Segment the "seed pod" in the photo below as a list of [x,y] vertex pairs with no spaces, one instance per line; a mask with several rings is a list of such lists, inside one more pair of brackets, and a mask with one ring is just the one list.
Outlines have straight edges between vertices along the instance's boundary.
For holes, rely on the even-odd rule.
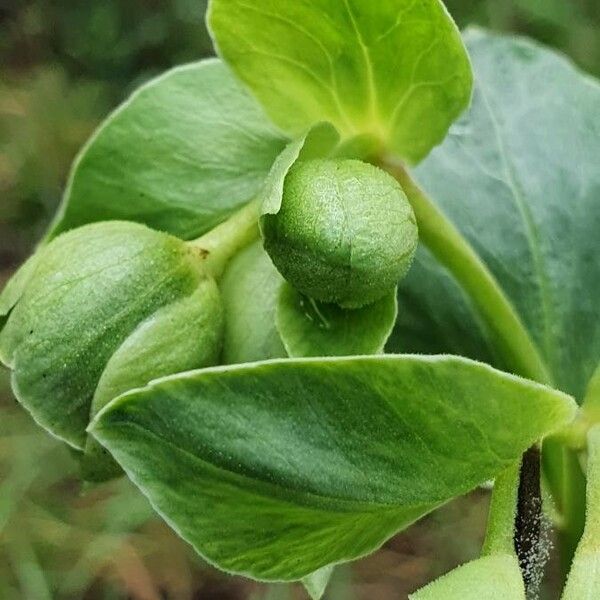
[[[0,359],[13,369],[13,388],[17,397],[41,425],[73,446],[83,448],[93,399],[99,382],[109,363],[110,371],[103,379],[103,402],[109,401],[105,390],[121,393],[127,389],[127,375],[131,375],[131,387],[136,387],[157,376],[163,375],[166,361],[188,368],[196,359],[204,364],[217,360],[222,332],[222,314],[216,286],[205,274],[197,250],[178,239],[137,224],[125,222],[108,222],[85,226],[62,235],[42,249],[20,299],[14,307],[0,336]],[[183,357],[162,345],[169,319],[178,321],[176,334],[197,340]],[[203,320],[204,334],[196,330],[197,303],[206,301],[216,314]],[[186,309],[185,300],[199,293],[191,308],[188,322],[180,312]],[[144,351],[148,353],[141,361],[130,353]],[[156,352],[171,353],[168,359],[156,356]],[[215,346],[198,348],[198,344]]]
[[282,276],[302,293],[319,301],[334,303],[346,308],[357,308],[376,301],[392,290],[408,271],[418,243],[418,232],[414,213],[400,185],[387,173],[369,164],[354,160],[312,160],[297,163],[286,176],[280,211],[276,215],[264,215],[262,226],[265,248]]

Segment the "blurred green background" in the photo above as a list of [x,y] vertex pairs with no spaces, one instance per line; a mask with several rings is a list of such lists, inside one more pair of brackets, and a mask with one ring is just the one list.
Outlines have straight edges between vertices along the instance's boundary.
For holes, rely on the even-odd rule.
[[[98,123],[140,83],[174,65],[199,59],[212,51],[204,24],[205,0],[0,0],[0,285],[31,250],[57,207],[70,165],[76,153]],[[79,484],[76,463],[62,445],[43,434],[17,406],[9,391],[7,371],[0,372],[0,600],[94,599],[176,600],[290,599],[304,597],[300,588],[256,585],[240,578],[226,577],[207,566],[154,515],[144,499],[124,480],[89,490]],[[481,539],[488,499],[486,492],[479,491],[444,508],[390,542],[378,554],[338,571],[327,595],[330,600],[383,600],[405,598],[409,592],[434,577],[476,555]],[[498,30],[529,35],[568,54],[583,69],[600,76],[600,0],[448,0],[447,5],[461,27],[474,23]],[[556,597],[551,575],[545,589],[546,598]]]

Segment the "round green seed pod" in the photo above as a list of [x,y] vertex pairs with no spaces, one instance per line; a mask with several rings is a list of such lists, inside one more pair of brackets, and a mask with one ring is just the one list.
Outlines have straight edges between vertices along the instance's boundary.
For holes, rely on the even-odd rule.
[[395,179],[377,167],[355,160],[328,160],[299,161],[286,176],[281,206],[277,214],[264,216],[262,226],[265,249],[284,278],[303,294],[323,302],[334,303],[346,308],[357,308],[376,301],[392,290],[408,271],[418,244],[418,231],[413,211],[401,187]]

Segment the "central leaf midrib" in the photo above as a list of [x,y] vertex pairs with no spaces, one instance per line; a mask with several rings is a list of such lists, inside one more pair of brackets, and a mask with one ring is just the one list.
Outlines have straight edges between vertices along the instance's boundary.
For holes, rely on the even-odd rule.
[[353,13],[349,4],[349,0],[343,0],[344,5],[352,25],[353,30],[360,48],[365,66],[365,70],[367,87],[367,98],[370,115],[373,125],[377,125],[379,121],[378,108],[378,100],[372,62],[370,56],[370,51],[364,40]]

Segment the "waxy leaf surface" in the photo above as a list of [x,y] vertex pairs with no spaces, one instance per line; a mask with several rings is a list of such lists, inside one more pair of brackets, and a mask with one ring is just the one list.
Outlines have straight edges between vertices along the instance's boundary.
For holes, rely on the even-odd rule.
[[135,221],[186,239],[196,238],[221,222],[258,192],[275,159],[288,142],[268,119],[256,102],[220,60],[209,60],[177,68],[143,86],[103,124],[83,150],[74,166],[58,218],[51,232],[53,234],[90,222],[119,219]]
[[482,364],[455,357],[381,356],[327,359],[291,359],[202,370],[158,380],[111,402],[91,424],[91,433],[106,446],[163,517],[206,558],[225,570],[268,580],[298,580],[325,566],[356,558],[375,550],[390,536],[440,504],[473,488],[512,464],[536,440],[573,419],[574,401],[559,392],[500,372]]
[[418,161],[443,139],[451,123],[467,106],[471,91],[471,70],[468,58],[457,29],[442,3],[438,0],[316,0],[305,2],[294,0],[264,0],[258,3],[247,0],[211,0],[208,21],[218,52],[257,96],[275,123],[293,135],[298,135],[316,122],[328,121],[334,124],[345,138],[363,134],[371,135],[384,147],[411,161]]
[[[529,41],[471,31],[465,35],[475,72],[475,91],[471,110],[451,128],[448,138],[414,173],[424,188],[470,241],[499,282],[523,319],[554,377],[556,385],[581,400],[587,383],[600,360],[600,265],[598,243],[600,216],[600,85],[578,71],[568,60]],[[400,294],[399,312],[404,315],[404,299],[430,313],[431,333],[441,337],[427,341],[428,351],[448,347],[449,339],[457,352],[483,358],[489,353],[483,337],[477,342],[472,318],[463,319],[459,311],[448,321],[456,297],[460,306],[465,307],[464,300],[455,294],[444,297],[429,294],[436,284],[434,270],[425,271],[419,258]],[[411,352],[409,321],[397,332],[403,348]],[[453,323],[456,331],[438,325],[442,321]],[[423,336],[415,341],[422,348]],[[422,331],[427,331],[425,313]],[[463,336],[467,343],[459,350]],[[448,276],[439,269],[439,278]]]

